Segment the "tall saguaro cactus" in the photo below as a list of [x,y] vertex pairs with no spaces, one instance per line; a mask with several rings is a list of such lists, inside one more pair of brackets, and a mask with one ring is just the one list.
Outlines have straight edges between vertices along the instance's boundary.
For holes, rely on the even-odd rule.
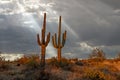
[[[45,53],[46,53],[46,48],[50,40],[50,32],[47,34],[47,37],[45,38],[45,32],[46,32],[46,13],[44,13],[44,21],[43,21],[43,27],[42,27],[42,31],[41,31],[41,40],[39,36],[39,34],[37,34],[37,41],[39,46],[41,46],[41,60],[40,61],[41,61],[41,67],[44,67],[45,66]],[[45,40],[46,39],[46,40]]]
[[58,55],[57,56],[58,62],[61,62],[61,50],[64,46],[66,41],[66,37],[67,31],[64,32],[62,36],[62,42],[61,39],[61,15],[59,18],[59,23],[58,34],[58,38],[56,32],[53,37],[52,35],[52,40],[53,46],[57,49]]

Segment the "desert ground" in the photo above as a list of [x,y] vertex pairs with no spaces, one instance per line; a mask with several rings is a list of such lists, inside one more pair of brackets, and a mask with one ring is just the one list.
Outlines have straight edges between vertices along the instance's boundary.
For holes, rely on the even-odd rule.
[[[41,76],[41,72],[40,63],[39,57],[35,55],[25,57],[27,56],[25,56],[17,60],[13,61],[4,61],[2,58],[0,61],[0,80],[115,80],[120,80],[120,59],[107,59],[101,60],[96,58],[94,59],[90,59],[78,60],[77,58],[73,59],[69,59],[63,58],[62,59],[61,63],[58,63],[56,58],[54,57],[50,59],[46,59],[46,63],[44,73],[45,74]],[[41,78],[41,77],[45,77],[42,79]]]

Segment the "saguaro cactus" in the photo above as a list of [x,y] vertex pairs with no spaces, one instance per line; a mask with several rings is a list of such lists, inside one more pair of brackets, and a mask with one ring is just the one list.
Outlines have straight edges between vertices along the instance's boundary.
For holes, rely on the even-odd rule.
[[[60,61],[61,63],[61,50],[64,46],[66,41],[66,37],[67,31],[64,32],[62,36],[62,42],[61,39],[61,15],[59,18],[59,24],[58,33],[58,37],[57,39],[57,34],[55,33],[53,37],[52,35],[52,41],[53,45],[57,50],[58,54],[57,58],[59,63]],[[57,40],[58,40],[58,41],[57,42]]]
[[48,34],[46,40],[45,39],[46,25],[46,13],[44,13],[44,18],[42,30],[41,35],[41,40],[38,33],[37,36],[37,41],[39,46],[41,46],[41,61],[40,59],[41,63],[41,66],[44,67],[45,65],[45,58],[46,48],[50,40],[50,31]]

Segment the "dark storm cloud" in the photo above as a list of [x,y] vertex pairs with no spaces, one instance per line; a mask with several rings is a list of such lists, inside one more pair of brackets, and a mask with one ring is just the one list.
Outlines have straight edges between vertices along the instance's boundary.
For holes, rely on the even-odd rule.
[[0,28],[0,41],[1,47],[0,45],[0,50],[4,52],[4,51],[7,52],[5,51],[10,52],[22,52],[29,51],[27,52],[34,50],[36,47],[37,49],[36,42],[36,38],[35,34],[32,34],[31,31],[28,30],[29,31],[26,31],[28,29],[26,28],[26,30],[25,29],[25,28],[21,28],[19,27],[15,29],[14,27],[14,30],[12,26],[11,28],[6,28],[8,29],[2,30]]
[[[114,9],[111,7],[116,6],[118,9],[119,7],[119,6],[114,4],[118,4],[120,2],[115,1],[107,1],[105,4],[104,1],[96,0],[78,0],[74,1],[70,0],[69,2],[67,1],[56,1],[56,4],[53,9],[57,11],[59,15],[60,14],[63,15],[64,20],[65,18],[66,23],[70,25],[72,29],[76,31],[76,32],[79,36],[81,41],[89,41],[93,43],[95,45],[119,45],[120,43],[120,38],[119,33],[120,27],[119,27],[120,25],[119,20],[120,22],[120,17],[114,13]],[[110,6],[106,5],[106,3],[111,4]],[[113,2],[113,4],[111,3]]]
[[[5,17],[3,15],[0,17],[3,17],[3,19],[4,20],[0,21],[0,51],[5,52],[27,52],[25,51],[30,52],[30,51],[32,52],[37,50],[35,49],[39,48],[35,45],[37,44],[36,41],[36,33],[33,34],[31,29],[23,26],[17,23],[19,22],[16,21],[20,21],[16,19],[16,20],[15,22],[15,18]],[[13,17],[15,17],[14,15]]]
[[115,8],[116,9],[120,8],[120,1],[118,0],[113,0],[115,1],[111,0],[101,0],[102,2],[107,4]]

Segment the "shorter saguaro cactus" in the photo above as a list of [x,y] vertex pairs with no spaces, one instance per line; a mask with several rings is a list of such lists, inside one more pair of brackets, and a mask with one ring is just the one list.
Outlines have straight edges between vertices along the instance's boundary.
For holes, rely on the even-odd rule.
[[41,46],[41,58],[40,63],[41,61],[41,67],[44,67],[45,65],[45,58],[46,48],[50,40],[50,31],[48,34],[46,40],[45,39],[46,25],[46,13],[44,13],[44,17],[43,26],[41,34],[42,34],[41,39],[40,38],[38,33],[37,36],[37,41],[39,46]]
[[[52,43],[53,43],[53,45],[57,49],[58,55],[57,55],[58,62],[61,62],[61,50],[64,47],[66,41],[66,34],[67,34],[67,31],[66,31],[63,33],[63,36],[62,36],[62,41],[61,41],[61,15],[59,19],[59,28],[58,28],[58,39],[57,39],[57,34],[55,33],[55,35],[54,36],[52,36]],[[58,40],[58,41],[57,41]]]

